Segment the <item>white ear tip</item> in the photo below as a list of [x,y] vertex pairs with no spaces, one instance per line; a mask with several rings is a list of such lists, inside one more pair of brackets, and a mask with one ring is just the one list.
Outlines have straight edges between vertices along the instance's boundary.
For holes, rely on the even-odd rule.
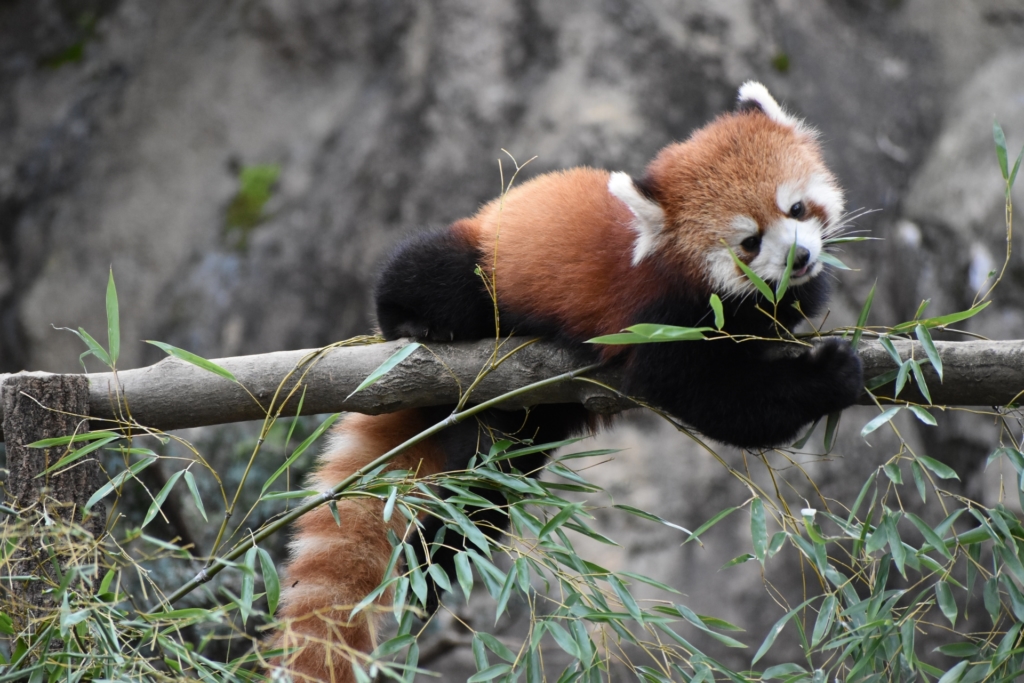
[[766,110],[770,107],[776,109],[780,108],[765,86],[759,82],[750,80],[746,82],[739,88],[738,95],[738,102],[742,103],[747,102],[753,102],[761,106],[762,109]]
[[805,127],[801,121],[787,113],[771,95],[764,85],[756,81],[747,81],[738,89],[738,104],[743,104],[749,102],[754,104],[772,120],[778,123],[795,129],[799,131],[806,131]]

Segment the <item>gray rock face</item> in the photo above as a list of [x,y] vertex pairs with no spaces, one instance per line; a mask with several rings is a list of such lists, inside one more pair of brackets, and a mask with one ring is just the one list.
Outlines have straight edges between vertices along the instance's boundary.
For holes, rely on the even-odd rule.
[[[102,340],[104,286],[112,266],[120,293],[124,368],[155,362],[161,352],[133,340],[160,339],[208,357],[318,346],[368,330],[372,324],[369,290],[379,258],[405,232],[458,219],[501,191],[518,163],[535,157],[520,177],[580,163],[637,173],[657,150],[730,107],[737,85],[749,77],[763,80],[778,99],[821,130],[829,162],[847,189],[847,207],[878,210],[855,221],[885,241],[853,245],[842,258],[860,271],[840,273],[829,324],[850,324],[873,281],[880,281],[871,320],[893,323],[910,318],[922,298],[932,297],[931,314],[967,307],[987,272],[1003,263],[1002,192],[990,136],[993,116],[1002,123],[1015,150],[1024,139],[1024,14],[1016,0],[681,1],[647,0],[473,2],[469,0],[346,0],[152,3],[139,0],[10,0],[0,4],[0,370],[76,371],[80,342],[52,326],[84,327]],[[598,478],[622,501],[653,510],[692,530],[726,504],[742,504],[749,493],[687,439],[646,427],[607,437],[633,444],[631,454],[605,466]],[[722,574],[717,568],[749,545],[748,519],[735,515],[706,553],[660,529],[625,530],[630,541],[608,566],[632,566],[705,601],[704,609],[763,633],[780,615],[754,569]],[[881,436],[870,451],[852,430],[837,447],[847,458],[808,465],[829,496],[843,500],[890,451]],[[273,163],[281,169],[263,220],[239,237],[226,225],[241,168]],[[971,329],[1000,338],[1024,336],[1020,266],[1012,265],[990,312]],[[919,438],[958,468],[990,446],[967,417]],[[800,594],[800,568],[780,563],[769,577],[780,590]],[[853,412],[846,423],[862,425],[871,413]],[[745,466],[739,454],[726,454],[733,467]],[[980,478],[971,493],[986,495]]]

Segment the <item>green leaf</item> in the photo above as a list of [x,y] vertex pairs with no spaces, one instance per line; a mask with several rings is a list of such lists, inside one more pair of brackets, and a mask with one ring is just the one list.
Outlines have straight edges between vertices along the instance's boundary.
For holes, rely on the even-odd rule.
[[148,509],[141,526],[143,528],[149,524],[155,517],[168,496],[171,490],[178,480],[184,474],[185,470],[180,470],[169,477],[152,502]]
[[193,474],[188,470],[186,470],[184,475],[186,483],[191,493],[195,505],[205,521],[209,521]]
[[105,497],[114,490],[122,486],[129,477],[133,477],[156,461],[157,457],[149,457],[139,461],[131,465],[125,470],[121,472],[97,490],[86,503],[86,509],[92,508],[97,502]]
[[877,279],[873,284],[871,289],[863,305],[857,321],[857,327],[851,340],[851,345],[856,349],[860,339],[864,328],[866,324],[876,290],[877,284]]
[[[763,672],[762,677],[763,681],[785,678],[790,680],[796,674],[806,674],[806,670],[801,666],[794,663],[787,663],[770,667]],[[805,677],[799,677],[794,680],[805,680]]]
[[268,605],[269,616],[273,616],[280,599],[280,579],[274,563],[269,553],[264,548],[258,548],[258,553]]
[[1004,180],[1008,180],[1009,176],[1007,157],[1007,149],[1005,135],[999,123],[994,121],[993,124],[993,136],[995,144],[997,157],[1001,173]]
[[643,623],[644,619],[639,606],[626,587],[613,575],[608,575],[607,580],[627,611],[633,619],[639,623]]
[[908,408],[920,421],[931,426],[936,426],[937,422],[934,416],[924,408],[916,405],[909,405]]
[[930,362],[942,382],[943,377],[943,368],[941,359],[927,328],[919,324],[915,329],[915,335],[921,343]]
[[784,271],[776,287],[775,296],[777,301],[781,301],[788,289],[788,288],[795,259],[796,241],[794,233],[794,241],[789,250]]
[[545,524],[542,528],[538,536],[539,540],[543,540],[549,533],[563,524],[580,510],[580,504],[572,504],[566,506]]
[[823,251],[819,253],[819,260],[825,263],[841,270],[853,270],[834,255]]
[[93,431],[58,437],[44,439],[27,444],[26,447],[31,448],[49,448],[54,446],[65,445],[82,441],[92,441],[98,439],[106,439],[111,437],[118,438],[121,436],[115,432],[107,431]]
[[935,584],[935,593],[940,609],[945,617],[949,620],[952,626],[955,626],[958,610],[950,587],[947,581],[943,580]]
[[660,523],[668,527],[682,531],[687,534],[693,534],[687,529],[679,525],[670,522],[653,514],[625,504],[615,504],[613,507],[624,511],[630,514],[652,521]]
[[706,332],[714,332],[714,328],[706,327],[697,328],[652,324],[638,324],[627,328],[622,333],[600,336],[589,340],[585,343],[594,343],[612,345],[636,344],[683,341],[693,341],[703,339]]
[[37,478],[61,469],[67,465],[78,460],[87,455],[120,438],[120,435],[115,435],[98,440],[76,450],[72,451],[60,459],[35,477]]
[[756,288],[770,303],[775,304],[776,300],[775,296],[771,289],[764,280],[738,258],[730,247],[729,252],[734,262],[754,285]]
[[921,464],[932,472],[941,479],[955,479],[959,480],[958,476],[952,468],[928,456],[918,454],[917,459]]
[[87,346],[89,351],[83,353],[80,359],[91,353],[97,357],[102,362],[109,367],[112,363],[109,354],[84,328],[80,327],[77,332],[72,329]]
[[842,411],[834,411],[828,415],[826,422],[826,427],[823,442],[824,449],[826,453],[831,452],[835,439]]
[[383,363],[367,376],[357,388],[346,397],[346,400],[355,394],[363,390],[377,382],[385,375],[420,348],[421,344],[417,342],[413,342],[406,345],[394,353]]
[[298,490],[274,492],[263,495],[262,500],[267,501],[287,499],[303,498],[323,494],[319,491],[309,490]]
[[427,569],[427,573],[433,580],[436,585],[444,592],[452,592],[452,587],[448,576],[444,568],[437,564],[431,564]]
[[768,540],[764,507],[763,501],[758,497],[751,502],[751,530],[754,553],[758,560],[763,565],[766,558]]
[[968,310],[949,314],[919,321],[911,321],[894,326],[891,331],[893,334],[903,333],[915,328],[919,324],[926,328],[932,328],[941,327],[973,317],[990,305],[991,301],[986,301]]
[[730,507],[721,511],[703,524],[684,541],[684,544],[696,539],[702,534],[727,516],[739,508],[735,507]]
[[865,437],[883,425],[891,421],[902,408],[901,406],[895,406],[887,409],[866,424],[862,429],[860,433],[861,437]]
[[998,585],[999,581],[998,577],[992,576],[985,584],[983,591],[984,604],[986,609],[994,625],[997,621],[1002,607],[999,596]]
[[785,625],[811,601],[817,598],[815,597],[807,600],[788,612],[773,625],[764,641],[750,663],[755,665],[770,648],[779,634],[783,629]]
[[923,520],[913,513],[907,511],[905,515],[914,525],[924,537],[927,543],[949,560],[952,561],[953,557],[939,535],[926,524]]
[[492,680],[510,671],[512,667],[506,663],[500,663],[489,667],[485,670],[481,671],[467,679],[467,683],[479,683]]
[[959,663],[945,673],[938,681],[938,683],[955,683],[960,680],[961,676],[969,664],[969,661],[965,660]]
[[105,301],[106,308],[108,339],[109,358],[111,367],[115,365],[119,355],[120,340],[119,325],[119,312],[117,295],[112,271],[112,267],[109,272],[108,282]]
[[717,294],[712,293],[710,297],[710,304],[713,310],[716,329],[721,330],[724,325],[724,313],[722,301]]
[[823,602],[814,625],[812,636],[811,646],[816,647],[830,630],[835,614],[837,603],[837,598],[833,595],[828,595]]
[[197,355],[166,343],[150,340],[146,340],[146,342],[158,347],[170,355],[205,370],[237,383],[238,381],[232,373],[226,369],[216,364]]
[[262,488],[260,493],[265,493],[272,484],[278,478],[310,447],[339,417],[341,413],[336,413],[329,416],[298,446],[284,463],[267,479]]
[[758,559],[756,556],[750,553],[744,553],[730,560],[721,567],[721,569],[725,569],[734,566],[745,563],[749,561]]
[[578,646],[576,642],[561,625],[554,621],[549,620],[545,622],[546,629],[552,636],[558,645],[567,653],[572,657],[577,660],[581,659],[581,654]]
[[947,656],[958,658],[969,658],[979,654],[980,648],[975,644],[967,642],[963,642],[944,645],[937,648],[938,651]]
[[516,654],[492,635],[481,631],[475,634],[487,648],[489,650],[507,662],[512,663],[516,662]]
[[883,470],[888,478],[896,485],[903,485],[901,469],[899,467],[898,463],[889,463],[883,466]]
[[254,596],[255,574],[255,567],[257,555],[257,550],[256,546],[251,546],[244,555],[243,566],[246,569],[242,572],[241,585],[241,594],[239,604],[239,610],[242,618],[243,624],[245,624],[252,609],[252,604]]
[[460,552],[455,555],[454,560],[457,579],[464,594],[467,603],[468,605],[474,582],[473,575],[468,553],[464,552]]
[[911,369],[919,390],[926,400],[928,404],[932,404],[933,402],[923,373],[919,361],[907,361],[911,365]]

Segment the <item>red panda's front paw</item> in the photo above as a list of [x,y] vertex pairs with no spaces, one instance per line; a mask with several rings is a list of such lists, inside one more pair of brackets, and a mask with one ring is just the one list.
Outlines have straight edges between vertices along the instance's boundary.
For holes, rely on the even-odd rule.
[[826,386],[827,395],[822,397],[825,403],[833,404],[838,409],[848,407],[856,402],[863,390],[863,372],[861,360],[852,346],[844,340],[836,338],[826,338],[815,342],[808,355],[813,371]]

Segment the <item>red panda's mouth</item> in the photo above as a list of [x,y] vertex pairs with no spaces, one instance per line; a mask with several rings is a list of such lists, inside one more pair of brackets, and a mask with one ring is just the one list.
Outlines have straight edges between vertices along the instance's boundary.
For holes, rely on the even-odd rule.
[[791,276],[793,278],[798,278],[802,277],[810,272],[814,264],[813,263],[809,263],[798,270],[792,271]]

